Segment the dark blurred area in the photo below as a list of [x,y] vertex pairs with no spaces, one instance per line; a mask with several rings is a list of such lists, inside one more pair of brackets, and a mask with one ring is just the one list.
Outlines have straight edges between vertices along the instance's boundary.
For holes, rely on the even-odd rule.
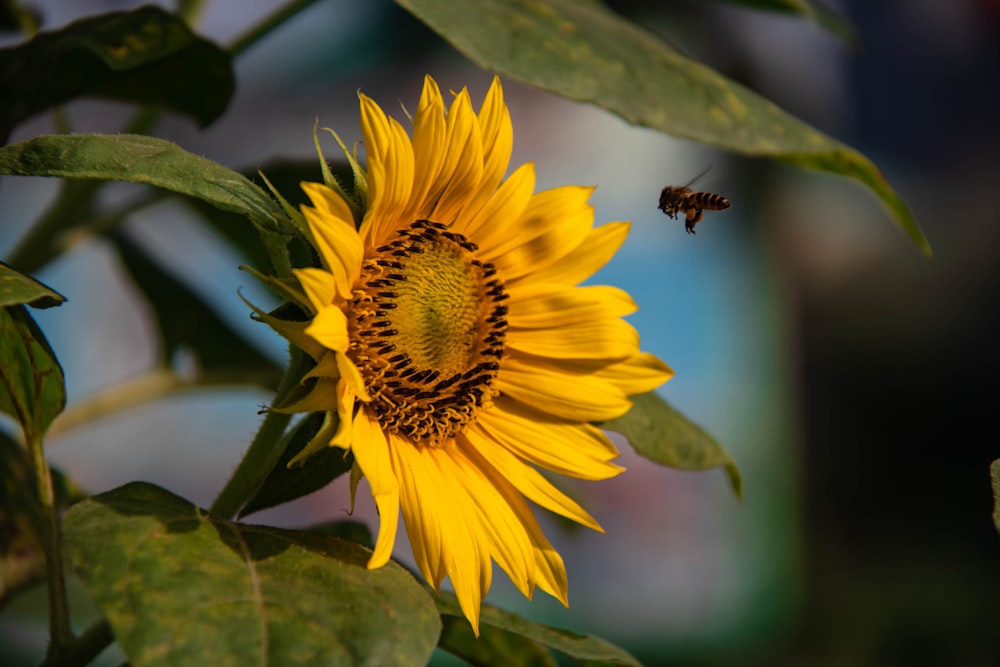
[[809,203],[783,208],[758,200],[763,231],[781,267],[791,310],[801,408],[804,576],[803,609],[788,643],[751,664],[828,665],[1000,665],[1000,538],[991,521],[990,461],[1000,456],[1000,438],[989,433],[997,394],[991,382],[1000,370],[1000,237],[994,195],[1000,180],[997,122],[1000,117],[1000,93],[994,84],[1000,74],[1000,3],[978,0],[936,3],[868,2],[860,0],[841,4],[861,37],[860,51],[844,58],[842,118],[809,117],[808,87],[775,84],[775,73],[743,72],[747,83],[876,160],[912,207],[935,249],[934,260],[924,261],[902,243],[886,251],[846,250],[835,242],[828,249],[799,229]]

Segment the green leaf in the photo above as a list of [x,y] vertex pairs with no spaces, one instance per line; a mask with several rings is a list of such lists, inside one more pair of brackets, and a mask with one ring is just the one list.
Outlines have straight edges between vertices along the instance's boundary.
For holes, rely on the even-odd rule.
[[9,175],[114,180],[143,183],[200,199],[218,208],[246,216],[261,230],[278,233],[285,217],[279,206],[267,193],[237,172],[204,158],[185,151],[172,142],[139,135],[114,135],[83,134],[42,136],[0,148],[0,174]]
[[[0,532],[3,536],[0,540],[0,609],[16,593],[26,587],[44,580],[45,574],[45,556],[43,538],[45,519],[35,486],[35,478],[27,451],[0,430]],[[60,510],[68,506],[70,502],[82,498],[84,494],[55,469],[51,470],[56,506]]]
[[830,31],[852,46],[858,46],[858,38],[856,32],[849,22],[832,10],[821,3],[813,0],[722,0],[734,4],[742,5],[754,9],[797,15],[810,19],[823,28]]
[[66,298],[35,279],[16,270],[5,263],[0,262],[0,306],[6,306],[26,304],[36,308],[47,308],[60,305]]
[[324,487],[341,475],[350,471],[353,464],[353,456],[339,447],[326,447],[308,458],[302,465],[290,469],[287,464],[316,436],[323,424],[327,413],[313,413],[301,421],[291,433],[280,459],[268,475],[254,497],[240,510],[239,517],[244,517],[250,514],[288,502],[310,494]]
[[477,665],[548,665],[553,664],[542,647],[555,649],[575,659],[598,664],[640,666],[639,662],[625,650],[597,637],[583,635],[533,622],[514,614],[489,605],[482,605],[480,620],[480,641],[484,645],[478,645],[454,595],[444,591],[436,599],[445,626],[440,643],[441,648]]
[[21,425],[27,442],[41,437],[54,419],[65,407],[65,392],[63,372],[46,339],[24,306],[0,307],[0,411],[10,415]]
[[132,483],[78,503],[65,516],[63,528],[68,556],[89,592],[110,623],[121,648],[135,667],[166,665],[426,665],[440,631],[440,621],[430,595],[404,568],[392,562],[373,571],[366,568],[370,552],[354,543],[325,535],[217,520],[185,500],[149,483]]
[[636,452],[648,459],[665,466],[688,471],[701,471],[723,466],[735,494],[742,499],[742,480],[737,466],[717,441],[696,424],[690,421],[654,392],[630,397],[634,405],[624,416],[599,424],[603,428],[617,432],[627,437]]
[[629,122],[745,155],[778,158],[801,167],[836,173],[857,179],[875,192],[907,235],[929,256],[931,249],[912,213],[867,157],[789,115],[769,101],[706,66],[682,56],[657,37],[608,10],[599,3],[574,0],[465,0],[396,0],[475,63],[503,75],[571,99],[591,103],[617,114]]
[[461,658],[469,664],[478,666],[501,665],[524,667],[556,667],[557,663],[544,647],[526,637],[489,625],[481,625],[480,637],[476,637],[466,619],[445,615],[442,619],[442,633],[439,642],[440,647],[450,653]]
[[168,361],[180,350],[190,351],[196,356],[199,372],[195,380],[201,385],[247,383],[273,389],[280,379],[283,370],[224,321],[194,292],[159,266],[151,256],[121,233],[116,232],[109,236],[129,274],[146,297],[153,310],[163,342],[164,362]]
[[0,50],[0,98],[6,101],[0,108],[0,142],[5,141],[12,128],[29,117],[82,95],[96,96],[143,104],[161,105],[194,118],[204,127],[220,116],[227,106],[235,87],[230,57],[223,49],[191,32],[184,20],[155,6],[145,6],[130,12],[114,12],[77,21],[57,31],[40,33],[20,45]]
[[1000,532],[1000,458],[993,461],[990,468],[994,501],[993,519],[996,529]]

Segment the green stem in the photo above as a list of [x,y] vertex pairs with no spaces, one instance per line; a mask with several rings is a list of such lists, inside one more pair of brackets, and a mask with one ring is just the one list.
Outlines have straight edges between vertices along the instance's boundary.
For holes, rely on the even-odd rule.
[[[291,417],[287,414],[269,411],[240,463],[227,483],[211,506],[209,511],[214,516],[227,519],[233,518],[246,503],[251,500],[260,488],[267,476],[280,459],[284,444],[282,436]],[[304,354],[295,347],[291,347],[290,363],[272,401],[272,406],[277,405],[297,386],[302,374],[305,361]]]
[[318,0],[295,0],[264,19],[259,23],[245,32],[228,47],[228,52],[234,57],[242,53],[251,46],[301,11],[314,4]]
[[43,540],[46,559],[46,570],[48,589],[50,639],[46,659],[50,663],[58,658],[65,646],[75,640],[71,629],[64,574],[58,516],[51,476],[40,437],[26,429],[25,438],[31,461],[39,500],[44,516]]
[[91,626],[78,638],[67,647],[57,663],[59,667],[84,667],[89,664],[108,646],[115,640],[109,623],[102,619]]

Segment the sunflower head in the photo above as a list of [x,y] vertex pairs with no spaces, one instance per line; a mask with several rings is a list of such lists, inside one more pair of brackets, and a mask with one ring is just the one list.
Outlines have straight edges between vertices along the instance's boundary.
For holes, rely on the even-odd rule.
[[300,455],[299,462],[322,447],[337,446],[354,453],[357,477],[367,478],[382,522],[369,567],[381,567],[391,555],[400,512],[421,573],[436,588],[449,576],[462,609],[477,633],[480,604],[489,588],[495,560],[527,597],[538,587],[567,604],[567,582],[562,560],[543,534],[526,500],[599,531],[596,520],[540,474],[539,469],[593,481],[619,474],[616,448],[593,423],[618,417],[630,408],[628,396],[654,389],[673,374],[654,356],[640,352],[637,332],[621,318],[636,310],[633,300],[620,289],[578,285],[611,259],[627,234],[629,223],[617,222],[594,228],[589,187],[568,186],[534,193],[534,165],[523,164],[505,178],[514,136],[499,80],[495,78],[477,114],[464,88],[447,107],[436,83],[428,76],[409,132],[368,97],[360,95],[366,170],[350,155],[361,189],[350,197],[333,181],[302,184],[312,204],[301,209],[321,266],[294,270],[297,285],[289,293],[309,315],[306,323],[271,321],[271,325],[314,358],[307,393],[286,409],[327,413],[326,425]]

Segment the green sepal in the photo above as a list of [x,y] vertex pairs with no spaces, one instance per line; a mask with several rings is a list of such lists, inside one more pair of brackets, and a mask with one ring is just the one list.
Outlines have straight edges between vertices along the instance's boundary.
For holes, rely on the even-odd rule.
[[350,470],[353,464],[353,456],[343,449],[324,446],[308,459],[308,464],[292,467],[289,463],[300,453],[316,442],[329,444],[339,423],[335,412],[312,413],[300,421],[285,437],[285,447],[280,458],[252,499],[240,510],[238,518],[292,501],[315,492]]

